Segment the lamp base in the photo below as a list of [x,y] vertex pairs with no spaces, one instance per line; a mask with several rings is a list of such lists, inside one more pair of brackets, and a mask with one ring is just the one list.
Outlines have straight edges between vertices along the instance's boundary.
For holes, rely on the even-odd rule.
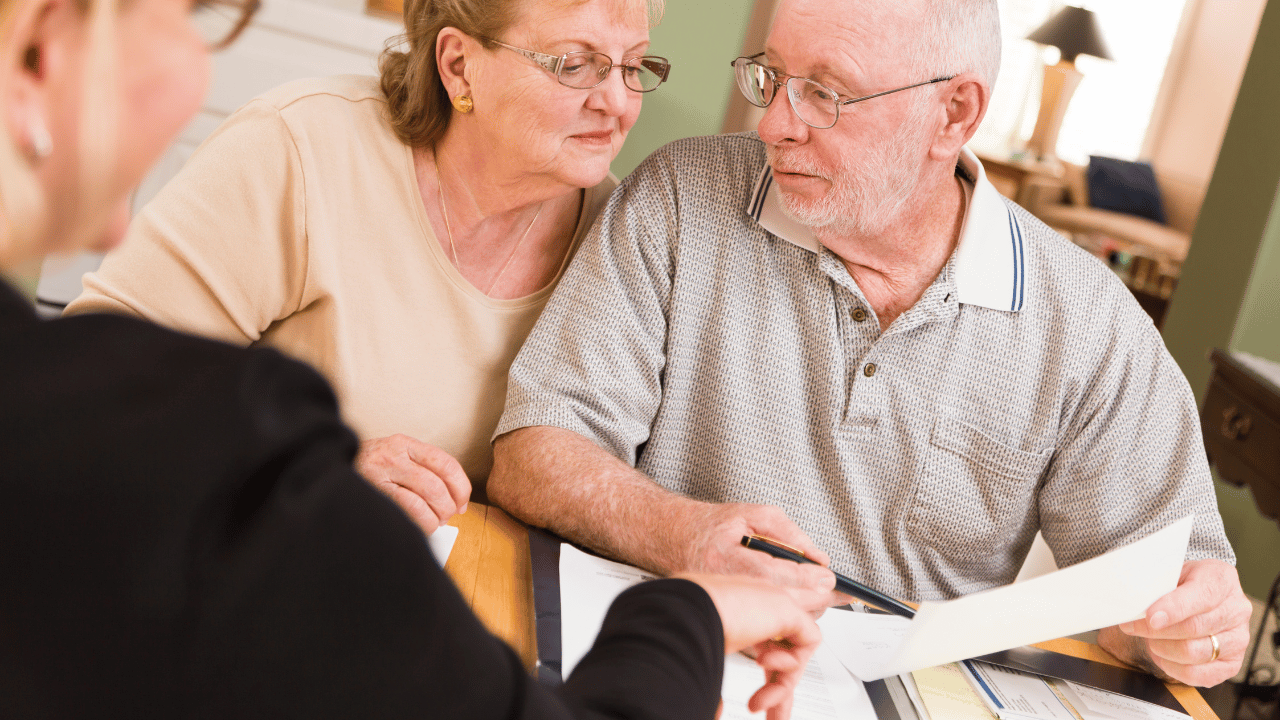
[[1028,156],[1032,159],[1043,163],[1056,165],[1058,162],[1055,151],[1060,129],[1071,99],[1083,76],[1075,67],[1074,63],[1064,60],[1053,66],[1046,65],[1039,113],[1033,134],[1027,146]]

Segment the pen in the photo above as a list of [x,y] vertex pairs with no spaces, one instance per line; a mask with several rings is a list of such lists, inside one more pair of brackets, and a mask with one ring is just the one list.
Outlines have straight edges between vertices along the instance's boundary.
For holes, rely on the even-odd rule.
[[[839,573],[834,573],[836,578],[836,589],[841,592],[890,612],[911,619],[916,613],[912,608],[893,598],[844,576]],[[782,544],[775,540],[753,535],[742,536],[741,544],[746,548],[763,552],[777,558],[800,563],[818,564],[813,560],[806,557],[802,551]]]

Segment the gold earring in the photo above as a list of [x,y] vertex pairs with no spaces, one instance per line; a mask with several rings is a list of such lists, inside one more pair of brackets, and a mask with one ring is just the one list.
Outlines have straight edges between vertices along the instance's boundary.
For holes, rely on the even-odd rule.
[[452,99],[452,105],[457,111],[463,114],[469,114],[474,108],[474,102],[468,95],[461,95]]

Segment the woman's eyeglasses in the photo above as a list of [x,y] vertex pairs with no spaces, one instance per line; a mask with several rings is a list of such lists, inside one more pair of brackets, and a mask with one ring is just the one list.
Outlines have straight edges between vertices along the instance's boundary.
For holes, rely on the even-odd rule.
[[490,39],[495,44],[519,54],[533,61],[554,75],[562,85],[579,89],[590,89],[602,84],[614,67],[622,68],[623,81],[627,88],[637,92],[651,92],[669,77],[670,64],[666,58],[655,56],[624,58],[621,64],[614,64],[611,57],[602,53],[586,51],[575,51],[556,56],[513,46]]
[[778,88],[785,85],[788,99],[796,115],[806,124],[816,129],[825,129],[834,126],[839,117],[840,107],[870,99],[914,88],[951,80],[954,76],[938,78],[878,93],[850,99],[842,99],[836,92],[813,80],[784,74],[758,62],[762,53],[751,57],[739,57],[732,62],[738,87],[749,102],[757,107],[764,108],[769,106],[774,99]]
[[218,50],[226,48],[241,34],[261,5],[261,0],[198,0],[193,4],[191,19],[209,49]]

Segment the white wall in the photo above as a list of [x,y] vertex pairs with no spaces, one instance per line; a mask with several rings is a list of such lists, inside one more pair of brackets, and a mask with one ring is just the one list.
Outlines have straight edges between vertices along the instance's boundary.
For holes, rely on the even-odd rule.
[[1148,140],[1148,155],[1155,166],[1199,184],[1207,185],[1217,161],[1218,154],[1252,48],[1266,0],[1199,0],[1191,12],[1185,50],[1171,67],[1167,89],[1167,101]]

